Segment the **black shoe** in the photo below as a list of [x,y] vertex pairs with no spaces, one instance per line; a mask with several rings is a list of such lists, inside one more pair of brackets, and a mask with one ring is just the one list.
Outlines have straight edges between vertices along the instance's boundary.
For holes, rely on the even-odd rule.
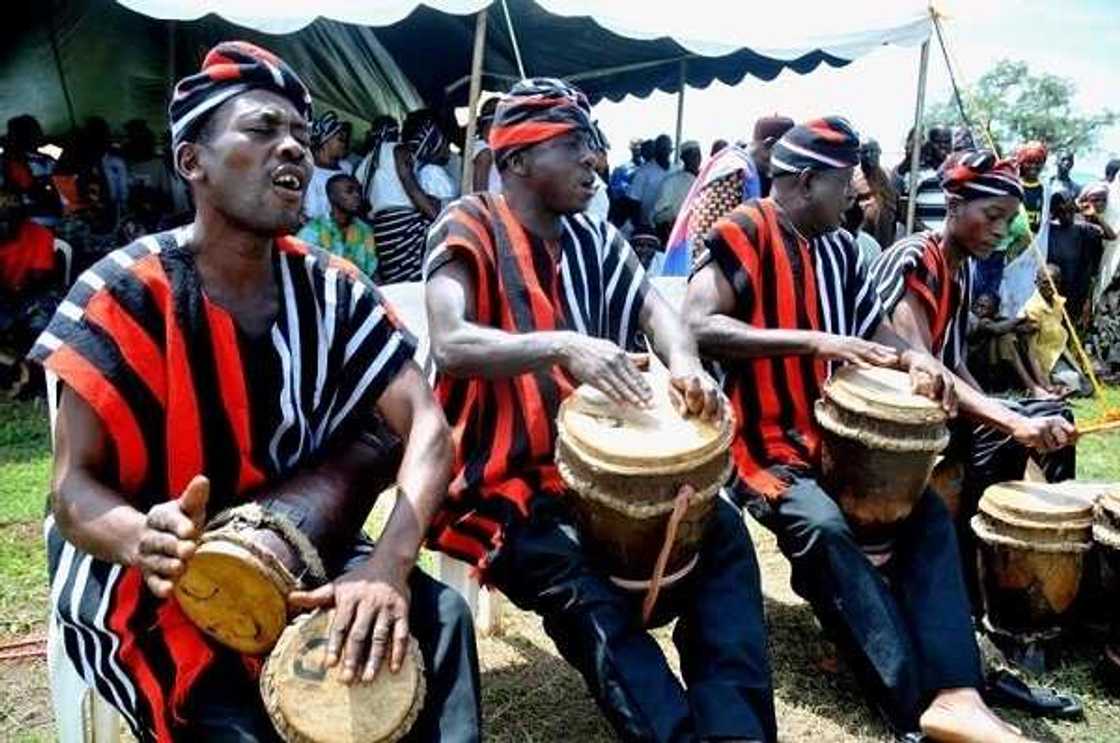
[[1020,709],[1036,716],[1067,720],[1078,720],[1083,718],[1084,711],[1080,700],[1072,695],[1059,692],[1053,689],[1030,686],[1010,672],[1000,670],[989,675],[983,694],[984,700],[990,705]]

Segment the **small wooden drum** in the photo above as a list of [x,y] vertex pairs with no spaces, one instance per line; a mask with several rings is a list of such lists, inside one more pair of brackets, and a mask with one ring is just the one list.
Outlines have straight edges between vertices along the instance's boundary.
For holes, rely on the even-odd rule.
[[977,539],[979,578],[986,625],[992,631],[1027,642],[1050,639],[1057,636],[1079,592],[1086,556],[1092,545],[1093,503],[1073,484],[1029,482],[1010,482],[991,486],[984,492],[971,525]]
[[1110,609],[1111,628],[1104,650],[1105,661],[1111,666],[1114,672],[1120,673],[1120,489],[1114,489],[1101,495],[1096,504],[1093,528],[1093,537],[1097,546],[1101,572],[1100,581],[1100,601]]
[[324,568],[312,543],[283,516],[256,503],[251,503],[222,511],[207,526],[198,548],[175,587],[175,596],[187,617],[207,634],[223,644],[247,654],[263,654],[271,649],[288,623],[287,596],[293,590],[320,584],[326,581]]
[[660,584],[667,587],[685,575],[695,565],[701,540],[719,490],[731,473],[729,449],[733,436],[731,419],[727,416],[717,424],[681,416],[669,400],[667,379],[660,375],[646,375],[655,393],[654,408],[647,410],[617,405],[589,385],[581,386],[563,402],[559,410],[556,460],[561,477],[570,490],[570,500],[593,559],[623,588],[640,592],[649,588],[681,487],[687,483],[696,490],[678,524]]
[[399,672],[390,672],[387,658],[372,682],[347,685],[340,681],[341,663],[331,668],[325,666],[328,633],[332,612],[318,611],[297,617],[284,631],[264,665],[260,681],[262,699],[275,728],[282,738],[290,743],[387,743],[398,740],[407,734],[417,719],[424,703],[425,685],[423,660],[415,640],[410,638],[409,648]]
[[847,365],[836,371],[825,385],[815,407],[816,418],[823,431],[821,452],[823,488],[838,502],[857,538],[864,545],[890,544],[894,524],[909,516],[924,490],[939,454],[949,443],[946,413],[938,402],[912,393],[909,375],[892,369]]

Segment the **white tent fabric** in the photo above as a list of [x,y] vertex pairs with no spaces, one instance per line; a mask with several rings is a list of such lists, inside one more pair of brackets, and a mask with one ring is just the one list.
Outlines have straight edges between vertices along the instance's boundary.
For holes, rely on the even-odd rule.
[[[563,17],[589,17],[609,32],[640,40],[671,38],[694,55],[716,58],[744,48],[774,59],[791,60],[817,50],[851,61],[884,44],[911,46],[925,42],[931,31],[929,0],[849,0],[843,3],[826,0],[751,5],[730,0],[691,0],[673,5],[665,4],[652,11],[648,0],[535,0],[546,12]],[[168,20],[194,20],[212,12],[234,23],[267,33],[280,34],[295,32],[321,17],[358,25],[378,27],[399,23],[421,5],[454,15],[469,15],[502,0],[318,0],[313,4],[277,2],[273,0],[117,0],[120,4],[145,15]],[[305,12],[310,5],[316,12]]]

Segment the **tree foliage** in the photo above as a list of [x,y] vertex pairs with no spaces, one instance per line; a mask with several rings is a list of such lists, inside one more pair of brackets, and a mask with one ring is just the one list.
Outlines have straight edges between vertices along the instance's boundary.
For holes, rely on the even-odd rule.
[[[972,85],[961,90],[962,101],[978,145],[985,146],[990,137],[1001,153],[1009,154],[1019,144],[1032,140],[1043,141],[1052,152],[1066,149],[1077,152],[1092,148],[1101,129],[1116,124],[1118,117],[1115,111],[1105,110],[1089,115],[1083,115],[1074,110],[1073,99],[1077,90],[1074,80],[1047,73],[1032,75],[1026,62],[1005,59],[998,62]],[[927,110],[926,125],[936,124],[958,126],[963,124],[960,109],[951,95],[949,100],[932,106]]]

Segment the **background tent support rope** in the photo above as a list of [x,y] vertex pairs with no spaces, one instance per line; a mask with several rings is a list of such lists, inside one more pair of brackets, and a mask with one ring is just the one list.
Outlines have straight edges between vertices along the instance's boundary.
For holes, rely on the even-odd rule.
[[[945,60],[951,83],[955,100],[957,104],[962,120],[970,132],[974,131],[974,127],[968,115],[962,99],[960,88],[957,81],[953,65],[947,50],[939,17],[935,12],[933,15],[933,23],[936,35]],[[992,149],[998,153],[998,147]]]
[[461,187],[462,194],[474,192],[473,181],[474,142],[477,136],[477,118],[478,102],[481,92],[481,77],[487,25],[487,12],[485,8],[478,12],[476,19],[475,35],[471,69],[469,97],[468,120],[464,144],[464,160]]
[[517,38],[508,7],[507,0],[501,0],[501,4],[507,27],[511,40],[517,66],[522,79],[527,77]]
[[907,234],[913,234],[916,205],[916,195],[918,184],[918,172],[920,168],[921,143],[923,136],[923,122],[929,55],[929,39],[921,45],[918,85],[912,143],[911,144],[909,182],[909,192],[907,204],[906,227]]
[[53,3],[49,3],[45,6],[45,22],[61,89],[64,97],[70,122],[72,128],[77,128],[77,122],[73,103],[64,73],[64,69],[58,45],[56,32],[53,21],[54,8]]

